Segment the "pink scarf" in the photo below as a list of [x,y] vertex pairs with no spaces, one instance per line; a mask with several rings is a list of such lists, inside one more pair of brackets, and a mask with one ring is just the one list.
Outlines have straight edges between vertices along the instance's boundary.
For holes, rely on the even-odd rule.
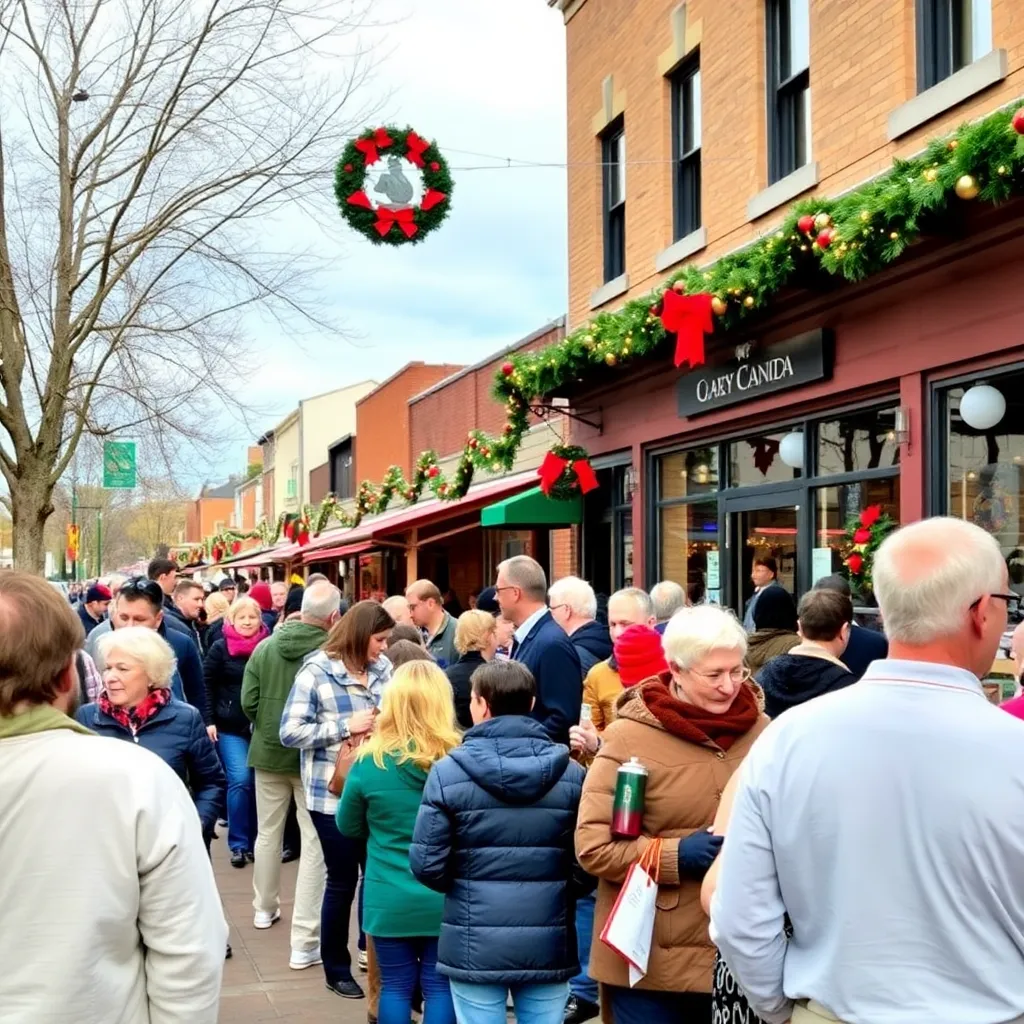
[[225,623],[223,628],[228,654],[233,657],[249,657],[260,642],[270,635],[269,630],[265,623],[261,623],[258,631],[250,637],[244,637],[229,623]]

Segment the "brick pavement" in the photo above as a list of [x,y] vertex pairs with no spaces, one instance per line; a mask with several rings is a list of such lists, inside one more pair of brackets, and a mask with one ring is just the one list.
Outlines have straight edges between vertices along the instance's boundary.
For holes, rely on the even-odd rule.
[[219,1024],[255,1024],[272,1021],[286,1021],[292,1024],[366,1024],[367,1002],[345,1000],[327,991],[321,966],[295,972],[288,967],[290,919],[295,882],[296,864],[282,865],[282,918],[270,930],[260,931],[252,927],[252,868],[234,869],[230,865],[223,837],[227,830],[221,829],[222,839],[213,844],[213,862],[230,930],[230,939],[234,955],[225,965]]

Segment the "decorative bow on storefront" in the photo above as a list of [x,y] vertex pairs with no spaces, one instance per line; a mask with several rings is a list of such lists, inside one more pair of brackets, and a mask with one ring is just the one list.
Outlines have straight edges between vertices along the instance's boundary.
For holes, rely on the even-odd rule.
[[714,332],[712,313],[712,295],[705,293],[685,295],[670,288],[663,294],[661,318],[665,331],[676,334],[675,366],[680,367],[685,361],[692,370],[705,363],[704,335]]
[[548,451],[538,471],[541,491],[547,496],[551,496],[553,490],[567,471],[574,472],[580,492],[585,494],[597,488],[599,484],[595,473],[588,459],[584,457],[576,459],[565,458],[553,451]]
[[377,221],[373,225],[382,237],[386,236],[393,226],[397,224],[406,237],[411,238],[417,233],[418,228],[414,221],[414,211],[411,207],[394,210],[382,207],[377,210]]

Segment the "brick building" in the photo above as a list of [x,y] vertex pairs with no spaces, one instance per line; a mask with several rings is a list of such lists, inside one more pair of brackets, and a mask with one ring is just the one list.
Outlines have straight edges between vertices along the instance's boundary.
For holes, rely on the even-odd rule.
[[[1024,477],[1024,316],[1018,307],[1023,203],[971,203],[969,194],[948,204],[893,265],[857,284],[809,273],[729,332],[720,329],[707,341],[707,366],[675,370],[669,347],[610,372],[602,365],[560,392],[592,426],[574,423],[573,440],[589,449],[605,485],[587,500],[579,560],[598,589],[671,577],[688,585],[693,596],[742,607],[754,553],[770,549],[780,563],[784,585],[797,594],[844,563],[846,521],[872,503],[905,522],[929,513],[963,515],[990,530],[1005,549],[1014,586],[1024,589]],[[1024,93],[1024,15],[1015,0],[687,0],[548,0],[565,20],[568,86],[569,331],[643,296],[688,265],[704,268],[756,241],[775,237],[795,201],[837,196],[860,187],[965,123],[979,120]],[[713,382],[763,368],[766,381],[725,396]],[[771,359],[794,370],[768,381]]]

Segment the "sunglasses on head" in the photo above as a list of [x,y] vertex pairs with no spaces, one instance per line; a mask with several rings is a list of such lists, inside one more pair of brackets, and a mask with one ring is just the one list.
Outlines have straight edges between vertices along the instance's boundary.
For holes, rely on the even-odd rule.
[[158,583],[145,577],[133,577],[123,584],[120,591],[120,596],[129,598],[143,596],[157,605],[163,605],[163,592]]

